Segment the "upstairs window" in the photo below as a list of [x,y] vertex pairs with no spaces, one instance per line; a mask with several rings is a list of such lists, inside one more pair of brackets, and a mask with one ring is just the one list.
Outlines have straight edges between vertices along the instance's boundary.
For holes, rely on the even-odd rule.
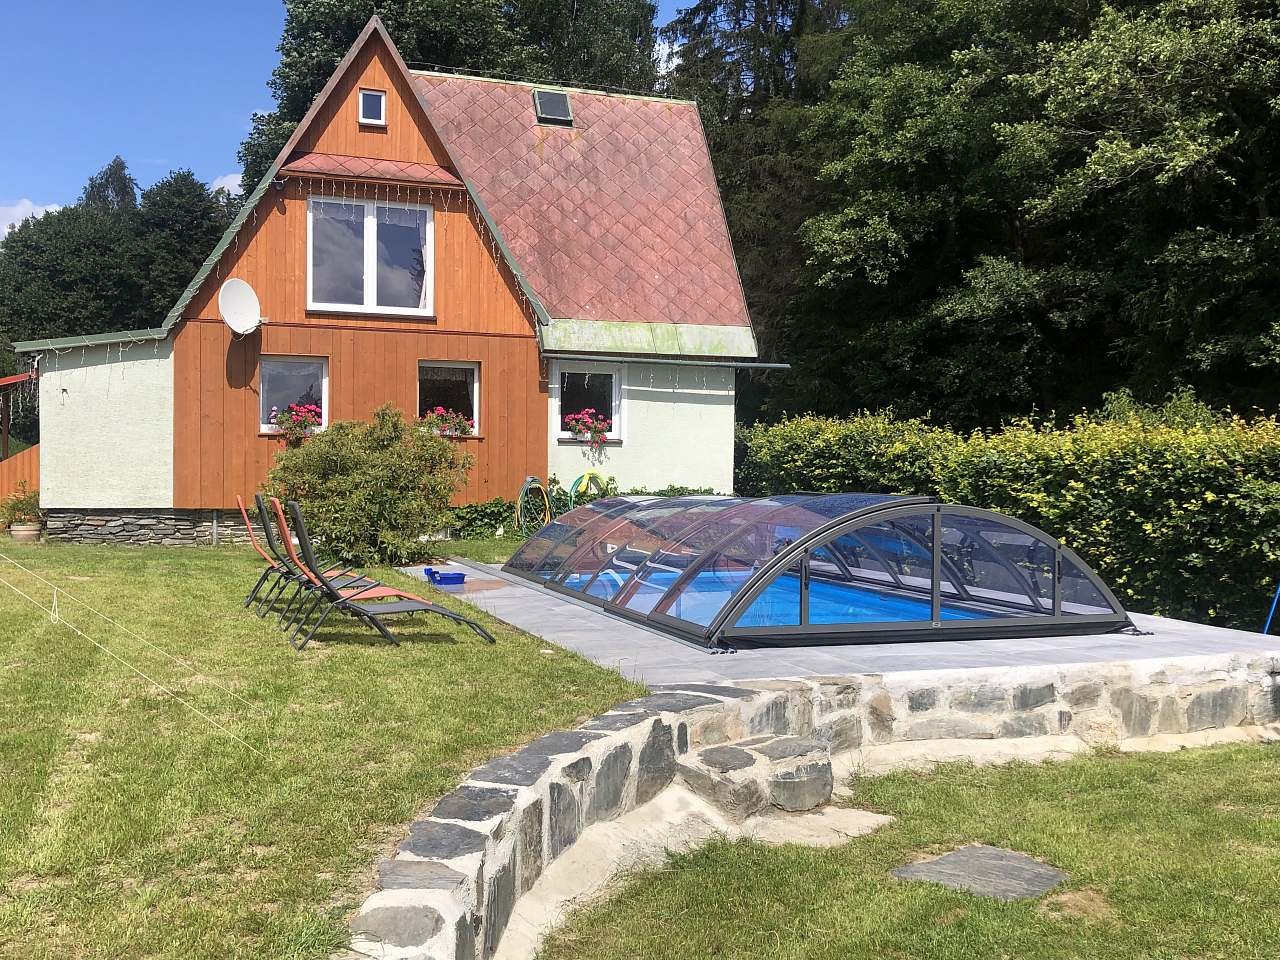
[[385,106],[386,95],[385,91],[361,88],[359,92],[359,123],[365,125],[386,126]]
[[540,90],[535,90],[533,96],[536,116],[538,123],[550,125],[573,126],[573,119],[568,94],[562,91]]
[[427,316],[433,313],[434,262],[433,241],[433,207],[323,198],[312,198],[309,202],[308,309]]

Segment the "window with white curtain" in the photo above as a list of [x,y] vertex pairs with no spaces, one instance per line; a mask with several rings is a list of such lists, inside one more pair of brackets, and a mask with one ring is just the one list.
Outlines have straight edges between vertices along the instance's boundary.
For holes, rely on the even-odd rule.
[[312,198],[309,202],[308,309],[427,316],[433,314],[434,261],[433,248],[433,207],[426,205],[390,204],[374,201],[354,201],[335,198]]

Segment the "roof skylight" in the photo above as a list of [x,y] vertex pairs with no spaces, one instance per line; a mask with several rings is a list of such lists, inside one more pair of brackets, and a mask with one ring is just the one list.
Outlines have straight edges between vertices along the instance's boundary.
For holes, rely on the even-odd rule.
[[542,90],[534,90],[533,96],[536,115],[539,123],[552,125],[573,126],[573,119],[568,94],[562,91]]

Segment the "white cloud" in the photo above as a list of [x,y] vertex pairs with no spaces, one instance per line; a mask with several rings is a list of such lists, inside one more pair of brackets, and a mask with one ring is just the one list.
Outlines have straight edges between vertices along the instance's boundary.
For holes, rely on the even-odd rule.
[[238,195],[241,191],[241,174],[237,173],[230,173],[225,175],[218,177],[211,182],[210,187],[214,190],[223,188],[233,195]]
[[28,198],[23,198],[11,205],[0,205],[0,235],[6,234],[15,226],[23,220],[30,216],[39,216],[47,212],[57,211],[62,206],[58,204],[37,204]]

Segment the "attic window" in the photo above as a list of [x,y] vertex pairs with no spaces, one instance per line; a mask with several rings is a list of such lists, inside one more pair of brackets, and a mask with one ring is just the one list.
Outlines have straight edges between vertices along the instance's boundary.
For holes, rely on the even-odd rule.
[[386,126],[385,105],[386,95],[385,91],[362,88],[359,92],[359,124],[366,125]]
[[533,95],[534,103],[537,120],[540,124],[567,126],[573,126],[573,119],[567,92],[543,90],[534,90]]

